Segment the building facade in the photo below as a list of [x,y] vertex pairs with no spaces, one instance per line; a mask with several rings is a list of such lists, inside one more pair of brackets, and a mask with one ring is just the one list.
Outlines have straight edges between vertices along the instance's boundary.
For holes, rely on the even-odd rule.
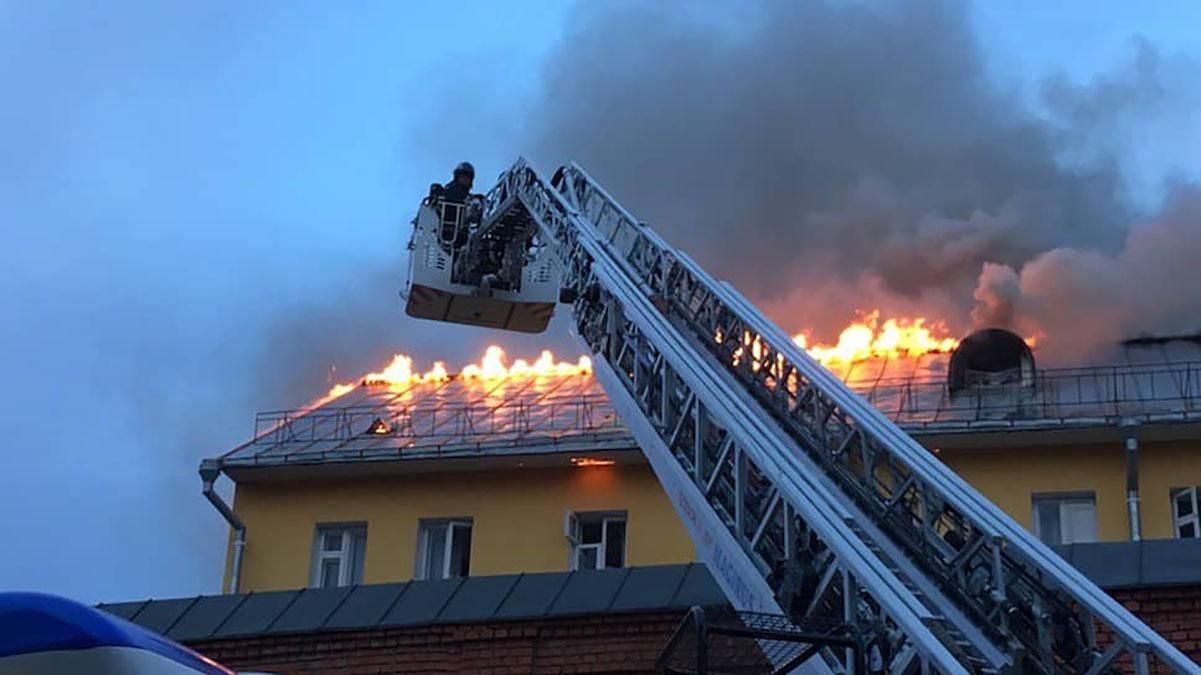
[[[204,464],[211,475],[221,471],[236,483],[232,511],[243,532],[231,534],[225,590],[258,591],[473,576],[686,563],[694,560],[694,549],[662,489],[591,375],[489,378],[453,376],[386,384],[364,384],[314,409],[259,415],[254,440]],[[1119,364],[1091,368],[1037,369],[1029,350],[1006,342],[1004,335],[965,340],[955,354],[857,362],[839,368],[846,381],[1017,521],[1053,545],[1199,536],[1197,487],[1201,485],[1201,345],[1190,339],[1125,344]]]

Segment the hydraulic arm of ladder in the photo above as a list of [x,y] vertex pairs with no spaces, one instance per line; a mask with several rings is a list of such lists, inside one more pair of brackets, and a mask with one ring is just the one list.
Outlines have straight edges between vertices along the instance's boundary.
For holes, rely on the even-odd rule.
[[[838,620],[855,625],[866,640],[869,667],[882,672],[980,672],[1103,673],[1124,664],[1141,674],[1156,668],[1199,674],[1201,669],[987,500],[815,361],[732,287],[715,279],[627,212],[577,165],[562,167],[549,182],[519,159],[490,192],[485,220],[522,215],[538,226],[533,246],[550,246],[562,256],[565,287],[574,290],[573,327],[595,356],[597,375],[641,446],[708,565],[732,602],[740,608]],[[849,671],[849,654],[826,653],[822,662],[829,672]]]

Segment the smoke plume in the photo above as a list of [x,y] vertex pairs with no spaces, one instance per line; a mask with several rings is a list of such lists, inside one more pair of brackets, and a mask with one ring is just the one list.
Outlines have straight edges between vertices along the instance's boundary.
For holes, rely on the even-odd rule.
[[1048,348],[1053,356],[1069,356],[1068,351],[1082,350],[1086,352],[1155,330],[1160,335],[1201,334],[1201,296],[1193,284],[1201,257],[1201,191],[1195,187],[1178,187],[1170,196],[1162,214],[1131,229],[1122,251],[1113,257],[1094,251],[1060,247],[1037,256],[1018,270],[1008,266],[986,263],[973,297],[978,301],[972,315],[976,324],[1007,326],[1028,335],[1052,337]]
[[[858,308],[944,316],[958,332],[970,329],[972,304],[979,297],[977,320],[1023,326],[1050,316],[1036,280],[1049,280],[1062,265],[1059,300],[1084,307],[1103,298],[1128,304],[1083,318],[1113,322],[1106,337],[1166,329],[1159,312],[1142,312],[1131,292],[1114,295],[1100,269],[1150,254],[1123,249],[1150,235],[1126,233],[1137,216],[1117,156],[1122,130],[1171,98],[1163,61],[1150,45],[1140,44],[1130,65],[1087,86],[1057,79],[1045,84],[1038,109],[990,79],[963,5],[925,0],[905,3],[765,2],[691,12],[678,6],[584,6],[570,22],[574,29],[547,61],[543,95],[529,117],[535,155],[541,164],[577,160],[640,217],[751,295],[787,328],[811,327],[828,335]],[[1180,203],[1160,222],[1190,217]]]

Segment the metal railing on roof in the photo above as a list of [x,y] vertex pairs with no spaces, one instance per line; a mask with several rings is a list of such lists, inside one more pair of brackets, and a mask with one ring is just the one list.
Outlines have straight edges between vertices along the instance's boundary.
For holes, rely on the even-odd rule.
[[[945,379],[921,375],[848,383],[872,404],[909,431],[990,427],[1030,427],[1107,424],[1126,419],[1201,421],[1201,361],[1164,364],[1048,369],[1040,370],[1031,384],[976,385],[951,393]],[[230,455],[245,458],[262,454],[341,456],[387,448],[455,447],[461,444],[495,445],[520,443],[536,437],[552,438],[626,432],[607,397],[599,392],[576,395],[508,399],[498,403],[421,402],[410,405],[391,400],[382,403],[323,407],[317,409],[264,412],[256,416],[254,440]]]
[[1013,422],[1036,421],[1084,422],[1092,419],[1109,420],[1117,418],[1187,418],[1201,411],[1201,362],[1048,369],[1040,370],[1029,384],[1013,383],[999,385],[977,384],[951,393],[946,379],[921,376],[848,383],[876,407],[903,426],[1009,421]]
[[395,403],[339,407],[327,406],[310,411],[300,410],[261,413],[256,416],[253,446],[277,446],[285,444],[361,439],[430,439],[436,441],[456,437],[466,439],[495,436],[527,436],[533,434],[561,434],[593,432],[623,428],[606,396],[593,394],[531,401],[517,399],[495,404],[480,403],[474,404],[440,403],[413,406]]

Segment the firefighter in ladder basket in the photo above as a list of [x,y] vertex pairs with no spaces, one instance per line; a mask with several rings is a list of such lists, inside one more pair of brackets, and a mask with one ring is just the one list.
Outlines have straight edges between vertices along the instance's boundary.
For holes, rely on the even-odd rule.
[[408,293],[406,299],[406,313],[415,317],[535,333],[545,330],[560,296],[560,273],[558,260],[534,242],[536,225],[530,218],[483,222],[488,197],[472,192],[475,170],[468,161],[455,166],[452,180],[445,184],[433,183],[418,211],[410,244]]
[[482,217],[483,205],[483,196],[471,193],[475,172],[472,164],[465,161],[457,165],[453,171],[452,180],[444,185],[436,183],[431,185],[429,198],[431,202],[438,205],[442,224],[441,239],[456,250],[465,243],[470,226],[478,223]]

